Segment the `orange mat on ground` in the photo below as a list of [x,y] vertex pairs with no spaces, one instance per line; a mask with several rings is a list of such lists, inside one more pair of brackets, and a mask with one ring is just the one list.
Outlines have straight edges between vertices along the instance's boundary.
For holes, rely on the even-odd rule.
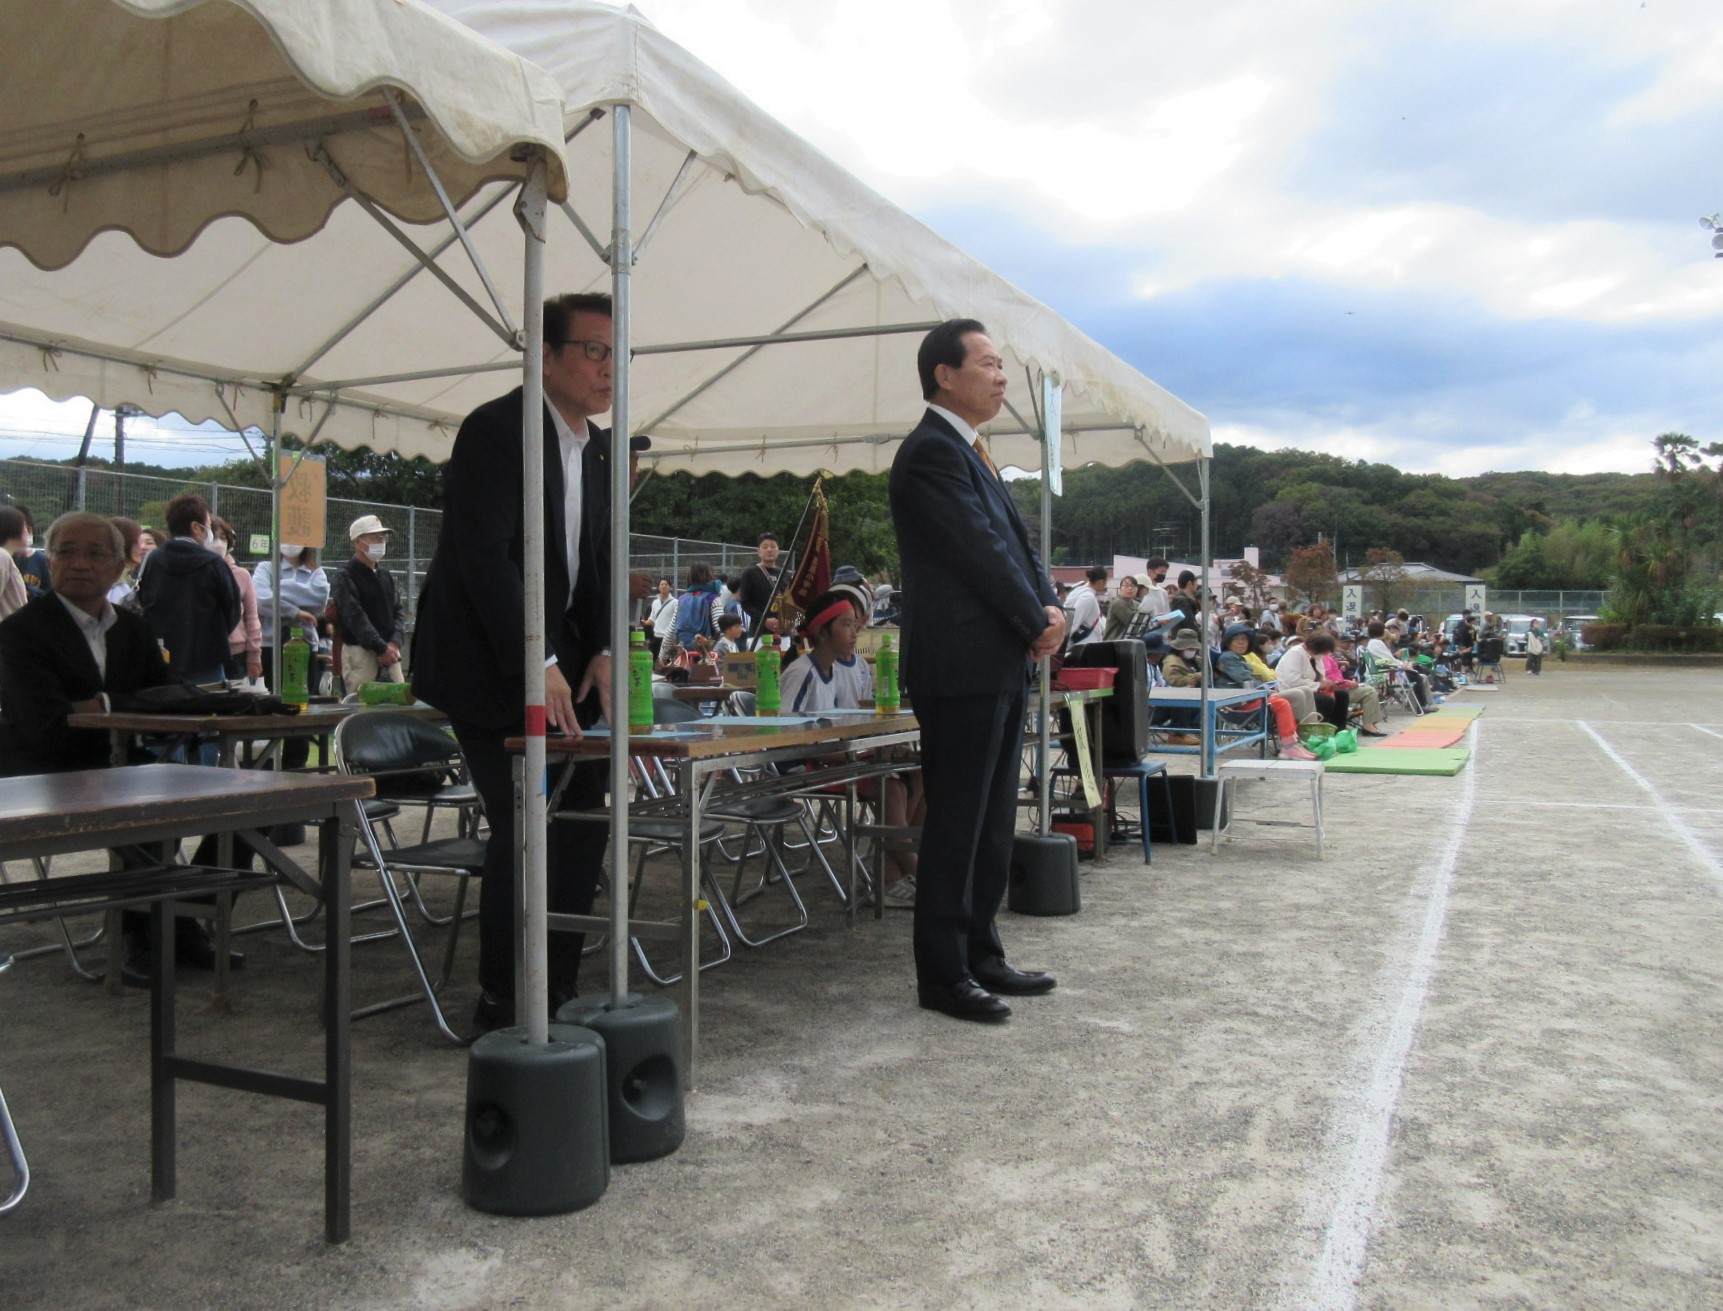
[[1460,742],[1474,719],[1482,713],[1482,707],[1452,707],[1444,706],[1433,714],[1419,717],[1388,738],[1379,740],[1362,739],[1361,745],[1368,743],[1372,748],[1435,749],[1452,747]]

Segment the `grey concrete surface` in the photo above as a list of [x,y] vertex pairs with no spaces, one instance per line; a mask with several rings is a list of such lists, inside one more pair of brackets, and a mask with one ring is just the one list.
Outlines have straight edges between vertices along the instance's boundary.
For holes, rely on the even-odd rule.
[[[0,1224],[0,1308],[491,1308],[496,1307],[1717,1308],[1723,1300],[1723,806],[1723,684],[1713,670],[1562,669],[1482,694],[1474,766],[1454,779],[1330,776],[1328,859],[1318,862],[1307,830],[1240,823],[1222,848],[1159,846],[1151,869],[1130,844],[1084,874],[1082,914],[1057,920],[1004,916],[1012,957],[1059,973],[1056,993],[1022,1001],[1004,1028],[969,1026],[915,1009],[905,914],[847,929],[827,892],[810,882],[814,928],[706,974],[702,1080],[688,1099],[689,1139],[672,1158],[615,1169],[606,1196],[580,1214],[520,1221],[470,1212],[459,1197],[465,1053],[438,1043],[422,1013],[402,1010],[355,1026],[354,1240],[339,1249],[322,1245],[320,1116],[315,1109],[182,1085],[179,1200],[148,1203],[145,997],[111,998],[40,957],[0,977],[0,1075],[37,1173],[29,1198]],[[197,976],[181,976],[182,1044],[189,1050],[311,1071],[317,1062],[316,965],[270,934],[248,938],[243,1016],[206,1015]],[[357,991],[372,998],[402,983],[397,945],[356,950]],[[1303,793],[1245,787],[1241,815],[1299,818]]]

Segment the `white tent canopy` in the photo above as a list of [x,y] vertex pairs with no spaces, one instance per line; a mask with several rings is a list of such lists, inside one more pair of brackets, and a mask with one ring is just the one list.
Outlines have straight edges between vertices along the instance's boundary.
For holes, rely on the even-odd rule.
[[[921,411],[913,355],[925,324],[958,315],[982,318],[1009,356],[1016,416],[1035,427],[1028,380],[1045,372],[1064,384],[1065,462],[1185,461],[1210,452],[1205,419],[836,167],[633,13],[590,3],[434,0],[434,4],[548,71],[567,99],[569,205],[595,239],[553,212],[545,286],[552,291],[608,288],[611,273],[594,246],[609,241],[612,132],[587,129],[612,104],[631,103],[637,259],[633,280],[631,427],[654,435],[657,467],[712,473],[882,469]],[[293,205],[299,225],[329,215],[321,240],[294,246],[288,219],[207,218],[261,210],[283,184],[328,180],[297,142],[259,147],[261,170],[238,142],[205,157],[197,186],[211,198],[202,217],[179,214],[153,179],[131,217],[99,217],[53,241],[33,235],[64,205],[94,203],[87,177],[48,195],[82,130],[88,158],[107,124],[148,118],[149,97],[69,112],[79,101],[38,73],[6,87],[9,123],[32,123],[0,139],[0,240],[23,245],[37,265],[60,265],[88,240],[86,255],[48,274],[12,249],[0,249],[0,384],[268,427],[277,393],[288,394],[284,428],[342,444],[442,458],[462,415],[513,383],[486,371],[518,367],[514,345],[468,312],[364,211],[328,191]],[[243,8],[281,18],[274,49],[225,37],[221,59],[192,58],[191,39],[155,41],[167,65],[123,80],[208,107],[203,140],[225,145],[283,76],[282,61],[333,95],[353,95],[377,82],[362,57],[339,55],[381,32],[332,33],[352,5],[249,1]],[[445,117],[435,88],[408,84],[446,140],[437,168],[473,159],[491,141],[469,120],[511,87],[540,141],[551,88],[517,61],[476,78]],[[465,200],[473,242],[518,324],[519,232],[497,183]],[[365,184],[386,208],[410,221],[437,217],[383,185],[390,175],[417,175],[397,127],[383,122],[360,156],[384,175]],[[447,231],[411,234],[469,297],[488,308],[491,296]],[[1039,468],[1039,445],[1008,411],[993,425],[999,462]],[[75,0],[65,8],[139,25],[126,10],[187,9],[168,0]],[[37,5],[2,0],[0,40],[24,33],[41,49]],[[239,51],[258,65],[257,82],[231,71],[201,91],[178,77],[181,66],[240,69]],[[228,5],[205,4],[162,24],[213,23]],[[477,177],[509,162],[495,157],[450,184],[457,197]],[[71,36],[34,67],[41,71],[70,59]],[[148,254],[108,226],[122,226],[171,263]],[[820,339],[758,344],[783,332]],[[70,17],[53,28],[88,36]],[[375,90],[356,104],[377,112]],[[439,18],[438,39],[458,28]],[[127,135],[133,150],[155,140]]]

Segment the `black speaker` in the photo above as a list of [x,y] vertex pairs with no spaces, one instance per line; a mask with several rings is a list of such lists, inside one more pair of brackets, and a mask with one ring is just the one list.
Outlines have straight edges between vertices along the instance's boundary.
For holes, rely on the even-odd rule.
[[1014,913],[1042,916],[1075,915],[1080,909],[1080,885],[1076,839],[1067,833],[1052,833],[1045,836],[1020,831],[1014,835],[1008,879],[1007,908]]
[[1065,660],[1067,667],[1117,667],[1112,696],[1101,702],[1103,762],[1107,764],[1135,764],[1148,752],[1148,685],[1145,646],[1140,640],[1127,639],[1113,642],[1094,642],[1076,648]]

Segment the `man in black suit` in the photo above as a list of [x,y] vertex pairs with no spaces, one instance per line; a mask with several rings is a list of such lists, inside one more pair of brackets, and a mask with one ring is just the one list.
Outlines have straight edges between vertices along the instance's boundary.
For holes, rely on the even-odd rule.
[[[491,824],[480,898],[480,997],[474,1023],[487,1030],[515,1022],[514,773],[503,740],[524,732],[525,682],[522,459],[523,391],[519,388],[476,409],[462,424],[444,474],[444,520],[418,608],[412,679],[415,694],[448,714]],[[544,305],[544,475],[546,710],[549,727],[574,737],[609,709],[610,669],[609,432],[589,422],[611,406],[611,302],[605,294],[560,295]],[[552,824],[549,843],[547,900],[551,912],[586,913],[591,909],[608,833],[602,824]],[[552,1009],[575,993],[582,937],[554,932],[549,939],[548,962]],[[572,809],[590,809],[604,804],[607,767],[603,761],[581,765],[562,802]]]
[[1020,971],[1007,964],[994,920],[1006,887],[1016,813],[1020,751],[1027,685],[1035,661],[1061,647],[1066,626],[1052,587],[1009,494],[977,440],[976,428],[999,413],[1007,386],[1001,357],[979,321],[951,320],[930,331],[917,354],[920,379],[929,410],[894,458],[888,490],[903,572],[903,679],[920,725],[927,809],[918,867],[913,947],[921,1005],[959,1018],[998,1022],[1011,1012],[997,994],[1034,995],[1055,987],[1051,974]]
[[[97,713],[114,708],[110,701],[175,681],[145,618],[109,604],[108,593],[121,575],[124,548],[121,532],[109,519],[93,513],[69,512],[53,522],[47,535],[52,588],[0,623],[0,774],[15,775],[102,768],[111,764],[109,737],[105,730],[70,728],[66,717],[75,712]],[[147,917],[141,912],[125,911],[123,975],[127,983],[148,985]],[[195,919],[181,918],[175,925],[176,961],[198,968],[212,968],[215,958],[207,935]],[[193,855],[193,864],[214,861],[217,844],[207,837]],[[236,859],[250,864],[251,849],[236,843]],[[121,851],[121,860],[135,859],[133,852]],[[237,967],[244,959],[236,952],[231,963]]]

